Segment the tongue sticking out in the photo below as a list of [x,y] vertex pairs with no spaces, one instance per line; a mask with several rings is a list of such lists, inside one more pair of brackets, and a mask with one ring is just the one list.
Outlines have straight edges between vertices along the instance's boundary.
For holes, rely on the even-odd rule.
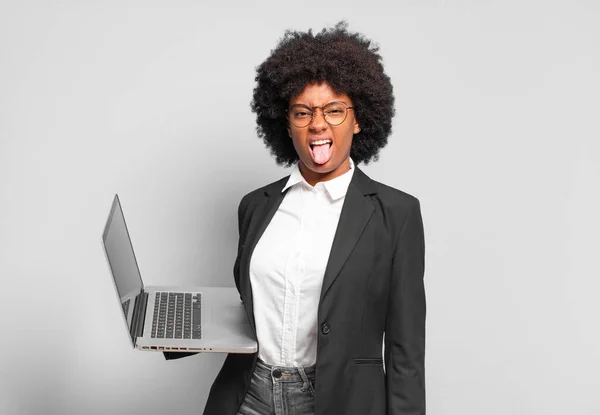
[[328,162],[331,157],[331,144],[324,144],[322,145],[316,145],[312,146],[311,150],[311,154],[315,163],[320,164],[324,164]]

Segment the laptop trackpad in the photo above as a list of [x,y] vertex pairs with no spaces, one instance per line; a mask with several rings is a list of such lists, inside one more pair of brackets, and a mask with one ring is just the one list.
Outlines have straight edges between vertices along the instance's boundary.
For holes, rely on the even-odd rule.
[[245,310],[243,304],[238,305],[240,306],[221,306],[215,307],[209,311],[211,311],[209,318],[209,324],[217,324],[234,325],[247,324],[247,319],[245,314]]

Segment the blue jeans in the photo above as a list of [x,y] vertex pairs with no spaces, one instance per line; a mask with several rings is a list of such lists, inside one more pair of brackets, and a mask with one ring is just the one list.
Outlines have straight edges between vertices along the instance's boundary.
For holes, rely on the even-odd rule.
[[314,386],[315,378],[315,365],[308,367],[294,367],[270,366],[258,358],[255,370],[251,379],[251,384],[237,415],[314,415],[315,404],[314,400],[315,394]]

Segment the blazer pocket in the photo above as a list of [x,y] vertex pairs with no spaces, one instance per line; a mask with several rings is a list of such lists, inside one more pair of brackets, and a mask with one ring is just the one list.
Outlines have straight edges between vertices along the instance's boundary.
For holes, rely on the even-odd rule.
[[381,358],[354,358],[353,361],[354,364],[369,364],[378,365],[383,364],[383,359]]

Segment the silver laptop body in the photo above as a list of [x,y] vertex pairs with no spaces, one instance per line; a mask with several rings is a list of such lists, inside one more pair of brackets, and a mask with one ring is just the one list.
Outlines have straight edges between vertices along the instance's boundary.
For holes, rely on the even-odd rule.
[[145,287],[143,283],[118,196],[115,195],[102,237],[102,242],[128,332],[134,348],[140,350],[186,352],[207,352],[252,353],[257,352],[257,343],[247,320],[244,308],[236,288],[222,287]]

